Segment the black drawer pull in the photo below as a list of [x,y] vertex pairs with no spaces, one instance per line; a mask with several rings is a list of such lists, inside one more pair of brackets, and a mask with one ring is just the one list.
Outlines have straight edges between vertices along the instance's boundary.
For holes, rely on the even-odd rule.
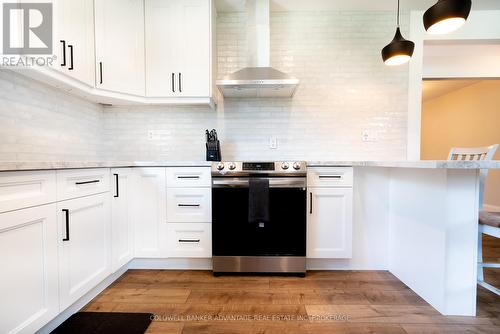
[[201,177],[199,176],[178,176],[178,179],[198,179]]
[[175,92],[175,75],[176,74],[172,73],[172,83],[171,81],[172,87],[172,92],[176,93]]
[[179,239],[178,242],[181,243],[199,243],[200,241],[200,239]]
[[77,185],[90,184],[94,183],[98,183],[101,181],[99,180],[94,180],[90,181],[76,182],[74,183]]
[[178,82],[179,80],[179,92],[182,92],[182,84],[181,73],[179,73]]
[[62,44],[62,57],[63,59],[61,65],[63,67],[67,66],[66,65],[66,41],[64,40],[60,40],[60,41]]
[[179,207],[200,207],[200,204],[178,204]]
[[101,62],[99,62],[99,66],[100,78],[100,84],[103,84],[103,63]]
[[339,179],[343,177],[340,175],[320,175],[319,178],[322,179]]
[[119,176],[118,174],[114,174],[116,182],[116,194],[114,196],[115,198],[119,197]]
[[63,211],[65,214],[65,222],[66,234],[65,238],[62,239],[62,241],[68,241],[70,240],[69,233],[69,210],[67,209],[62,209],[62,213]]
[[69,70],[74,70],[74,60],[73,49],[73,45],[68,45],[68,47],[70,51],[70,65],[68,69]]
[[310,212],[308,213],[312,214],[313,212],[313,195],[311,191],[310,194]]

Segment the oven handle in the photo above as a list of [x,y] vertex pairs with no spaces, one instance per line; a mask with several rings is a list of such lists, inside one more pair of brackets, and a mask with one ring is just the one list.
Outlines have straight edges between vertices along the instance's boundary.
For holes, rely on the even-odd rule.
[[[307,186],[306,178],[299,177],[301,178],[256,178],[259,179],[268,179],[270,188],[306,188]],[[224,178],[222,179],[212,179],[212,186],[215,188],[249,188],[249,178]]]

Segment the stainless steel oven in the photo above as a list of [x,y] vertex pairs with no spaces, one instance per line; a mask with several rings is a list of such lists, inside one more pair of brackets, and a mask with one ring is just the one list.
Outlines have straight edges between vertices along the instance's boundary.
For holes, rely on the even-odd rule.
[[[265,163],[255,162],[239,162],[235,163],[217,163],[212,166],[212,228],[213,270],[214,274],[241,272],[258,273],[286,273],[303,275],[306,270],[305,256],[306,252],[306,206],[307,196],[306,167],[304,162],[269,162]],[[268,222],[254,224],[249,222],[249,209],[250,183],[255,180],[260,180],[268,184]]]

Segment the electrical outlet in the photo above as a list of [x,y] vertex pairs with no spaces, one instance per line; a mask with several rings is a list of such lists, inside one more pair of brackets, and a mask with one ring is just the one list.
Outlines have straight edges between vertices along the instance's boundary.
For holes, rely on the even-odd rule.
[[363,130],[362,135],[362,141],[365,142],[377,142],[378,140],[378,135],[377,131],[373,130]]
[[148,140],[155,141],[159,140],[163,140],[167,139],[168,135],[169,135],[169,131],[165,130],[149,130],[148,133]]
[[271,136],[269,139],[269,148],[272,149],[277,149],[278,147],[278,140],[276,136]]

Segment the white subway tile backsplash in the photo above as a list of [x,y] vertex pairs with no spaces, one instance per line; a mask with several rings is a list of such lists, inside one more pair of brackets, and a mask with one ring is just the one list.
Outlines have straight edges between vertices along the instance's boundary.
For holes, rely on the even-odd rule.
[[86,160],[102,160],[106,156],[102,146],[103,138],[103,111],[101,106],[69,95],[61,91],[6,70],[0,70],[0,101],[0,160],[7,161],[52,161],[71,160],[75,161]]
[[[216,111],[206,107],[171,106],[161,107],[102,107],[65,94],[52,88],[4,71],[0,73],[1,124],[0,152],[2,160],[94,160],[103,158],[121,160],[201,160],[205,158],[204,129],[217,128],[222,144],[223,158],[227,160],[286,159],[324,160],[359,159],[405,159],[406,153],[408,67],[386,67],[382,62],[379,50],[392,39],[395,29],[393,12],[334,11],[330,12],[271,12],[271,65],[300,79],[301,83],[293,99],[227,100],[221,102]],[[245,13],[219,13],[217,21],[218,78],[247,66],[246,19]],[[364,142],[361,135],[366,130],[376,134],[377,141]],[[149,140],[149,130],[161,130],[160,140]],[[405,12],[402,16],[402,31],[407,33],[409,15]],[[278,137],[278,149],[269,149],[270,136]]]

